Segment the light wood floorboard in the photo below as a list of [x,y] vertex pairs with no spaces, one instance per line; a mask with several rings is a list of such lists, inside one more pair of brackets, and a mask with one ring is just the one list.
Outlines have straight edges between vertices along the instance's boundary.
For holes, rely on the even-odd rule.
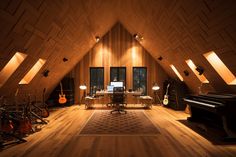
[[155,106],[150,110],[145,110],[144,112],[159,130],[161,133],[154,136],[96,136],[82,136],[79,134],[80,130],[85,124],[94,111],[95,110],[85,110],[84,106],[73,105],[73,106],[59,109],[53,112],[48,119],[49,121],[48,125],[44,126],[42,130],[29,136],[26,138],[28,142],[24,143],[5,149],[0,152],[0,157],[68,157],[72,156],[81,157],[236,157],[236,145],[214,145],[203,137],[181,123],[177,120],[185,120],[188,116],[187,114],[181,111],[175,111],[159,106]]

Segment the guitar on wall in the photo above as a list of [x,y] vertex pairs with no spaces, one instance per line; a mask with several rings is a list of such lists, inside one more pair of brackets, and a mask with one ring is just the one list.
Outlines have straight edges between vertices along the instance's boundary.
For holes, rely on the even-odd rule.
[[167,87],[166,92],[164,96],[163,104],[166,105],[168,105],[169,102],[168,97],[168,91],[170,84],[168,84]]
[[67,100],[64,93],[63,92],[62,83],[60,82],[61,93],[59,95],[59,102],[60,104],[64,104],[68,101]]

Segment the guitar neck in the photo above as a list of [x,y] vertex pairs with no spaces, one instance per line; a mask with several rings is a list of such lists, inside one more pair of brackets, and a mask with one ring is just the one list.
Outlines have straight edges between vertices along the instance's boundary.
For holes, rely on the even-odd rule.
[[167,85],[166,94],[164,95],[168,95],[169,84]]
[[63,91],[62,84],[60,81],[61,94],[62,95],[63,95]]

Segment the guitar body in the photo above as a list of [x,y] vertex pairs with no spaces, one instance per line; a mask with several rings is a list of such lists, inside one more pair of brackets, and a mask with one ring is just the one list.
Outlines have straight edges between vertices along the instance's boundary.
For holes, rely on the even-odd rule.
[[164,105],[168,105],[169,102],[168,97],[168,91],[170,84],[167,85],[166,94],[164,96],[163,103]]
[[1,128],[3,132],[9,132],[13,131],[14,126],[13,128],[13,122],[11,120],[3,119],[1,123]]
[[168,95],[165,95],[164,98],[163,103],[164,105],[168,105],[169,101],[168,100]]
[[46,118],[49,117],[50,114],[48,109],[47,108],[43,108],[41,112],[42,112],[41,115],[42,118]]
[[21,120],[20,121],[19,129],[20,133],[25,134],[30,133],[32,130],[32,125],[30,120],[26,117]]
[[66,100],[65,94],[59,94],[59,103],[61,104],[65,104],[67,102],[67,98]]
[[65,94],[63,94],[63,91],[62,84],[60,81],[61,93],[59,95],[59,101],[58,99],[59,104],[64,104],[68,101],[67,100],[65,96]]

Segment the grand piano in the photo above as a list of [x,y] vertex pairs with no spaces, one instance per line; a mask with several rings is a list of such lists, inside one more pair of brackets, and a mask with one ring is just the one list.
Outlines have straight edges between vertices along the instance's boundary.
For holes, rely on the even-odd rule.
[[217,94],[208,94],[204,95],[190,95],[183,99],[186,104],[189,105],[190,109],[191,117],[188,118],[189,121],[204,123],[207,126],[215,128],[222,130],[225,134],[224,138],[236,138],[236,95],[228,94],[223,95]]

